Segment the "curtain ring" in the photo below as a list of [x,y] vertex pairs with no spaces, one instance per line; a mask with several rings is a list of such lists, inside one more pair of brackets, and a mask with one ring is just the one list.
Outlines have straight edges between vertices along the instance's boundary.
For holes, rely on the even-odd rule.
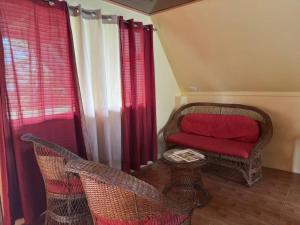
[[44,0],[46,3],[47,1],[50,6],[54,6],[55,4],[55,2],[51,0]]

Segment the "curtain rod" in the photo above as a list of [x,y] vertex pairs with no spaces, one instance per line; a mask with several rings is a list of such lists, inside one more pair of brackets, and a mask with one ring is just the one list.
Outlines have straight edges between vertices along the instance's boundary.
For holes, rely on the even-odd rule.
[[[77,16],[81,14],[82,14],[83,17],[87,19],[96,19],[101,17],[104,24],[117,24],[118,22],[118,17],[120,16],[114,15],[101,15],[101,11],[100,9],[94,10],[90,10],[81,8],[81,5],[76,6],[72,6],[68,4],[69,11],[71,16]],[[42,0],[48,2],[49,6],[54,6],[55,4],[55,0]],[[153,27],[153,31],[157,31],[157,29]],[[57,0],[60,1],[66,1],[64,0]],[[126,20],[125,22],[127,22]]]
[[[89,19],[93,19],[102,17],[103,23],[108,24],[117,24],[119,16],[115,15],[101,15],[101,11],[100,9],[94,10],[90,10],[82,8],[81,7],[80,5],[76,6],[70,6],[69,4],[68,8],[69,6],[70,15],[75,16],[82,14],[84,18]],[[157,31],[156,28],[153,28],[154,31]],[[128,21],[124,21],[127,23],[128,23]]]
[[88,19],[100,19],[101,16],[103,23],[108,24],[117,24],[118,22],[118,16],[114,15],[102,15],[100,9],[96,10],[89,10],[81,8],[80,4],[79,6],[68,6],[69,10],[70,16],[77,16],[81,15],[83,18]]

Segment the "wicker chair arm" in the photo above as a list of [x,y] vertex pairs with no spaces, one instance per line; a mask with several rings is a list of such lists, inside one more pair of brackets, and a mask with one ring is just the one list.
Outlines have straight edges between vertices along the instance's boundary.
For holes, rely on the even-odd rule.
[[65,158],[67,160],[77,160],[81,159],[80,157],[64,148],[64,147],[58,145],[47,141],[45,141],[29,133],[28,133],[21,135],[21,140],[26,142],[30,142],[36,145],[43,147],[45,147],[58,154]]
[[[161,129],[159,134],[162,134],[164,142],[165,145],[168,146],[167,139],[167,138],[169,135],[177,133],[180,129],[179,127],[179,123],[178,118],[180,117],[181,113],[181,111],[173,111],[168,120],[162,129]],[[167,150],[167,148],[163,149],[166,150]]]
[[259,139],[256,144],[253,148],[250,158],[254,157],[255,155],[260,153],[265,146],[269,143],[273,135],[273,128],[271,120],[269,116],[268,115],[264,118],[266,118],[266,123],[264,124],[264,128],[262,133]]
[[76,173],[80,175],[86,176],[100,182],[119,187],[125,190],[133,193],[140,197],[156,202],[160,204],[163,198],[163,196],[156,188],[149,184],[132,176],[121,171],[96,162],[89,161],[83,160],[73,160],[66,163],[65,170],[69,172]]

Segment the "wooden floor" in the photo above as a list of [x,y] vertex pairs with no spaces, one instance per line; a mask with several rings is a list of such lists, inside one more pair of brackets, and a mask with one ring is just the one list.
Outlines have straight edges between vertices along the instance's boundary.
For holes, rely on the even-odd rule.
[[[298,175],[276,170],[264,168],[264,176],[262,180],[253,187],[249,188],[242,185],[214,175],[215,174],[221,174],[223,176],[233,177],[233,171],[226,170],[214,167],[204,168],[203,177],[204,183],[212,196],[211,201],[205,207],[194,210],[192,221],[192,225],[300,225],[300,175]],[[141,171],[137,176],[153,184],[161,190],[169,181],[169,169],[161,162]]]

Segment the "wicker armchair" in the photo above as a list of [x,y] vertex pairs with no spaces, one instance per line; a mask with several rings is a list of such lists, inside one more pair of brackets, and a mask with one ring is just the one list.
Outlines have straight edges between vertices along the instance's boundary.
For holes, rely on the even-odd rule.
[[35,155],[41,172],[42,174],[45,186],[47,199],[47,208],[45,216],[45,225],[91,225],[92,221],[85,194],[79,177],[75,174],[65,172],[64,168],[66,163],[70,160],[80,160],[81,158],[61,146],[42,140],[30,134],[24,134],[20,139],[24,141],[33,143]]
[[81,179],[87,198],[88,202],[94,221],[94,225],[167,225],[190,224],[192,209],[182,207],[171,202],[155,188],[149,184],[121,171],[117,170],[95,162],[87,161],[69,161],[66,166],[66,171],[74,173],[78,173]]
[[204,149],[197,149],[208,157],[209,162],[236,169],[241,172],[248,185],[251,186],[262,178],[262,163],[261,154],[262,150],[272,137],[273,129],[271,120],[268,114],[255,107],[237,104],[206,103],[191,103],[181,107],[172,113],[168,121],[162,131],[168,150],[177,146],[167,141],[168,136],[176,133],[180,131],[180,119],[185,115],[191,113],[219,114],[228,115],[240,115],[249,117],[257,121],[260,126],[260,137],[251,152],[250,157],[246,159],[224,155],[207,151]]

